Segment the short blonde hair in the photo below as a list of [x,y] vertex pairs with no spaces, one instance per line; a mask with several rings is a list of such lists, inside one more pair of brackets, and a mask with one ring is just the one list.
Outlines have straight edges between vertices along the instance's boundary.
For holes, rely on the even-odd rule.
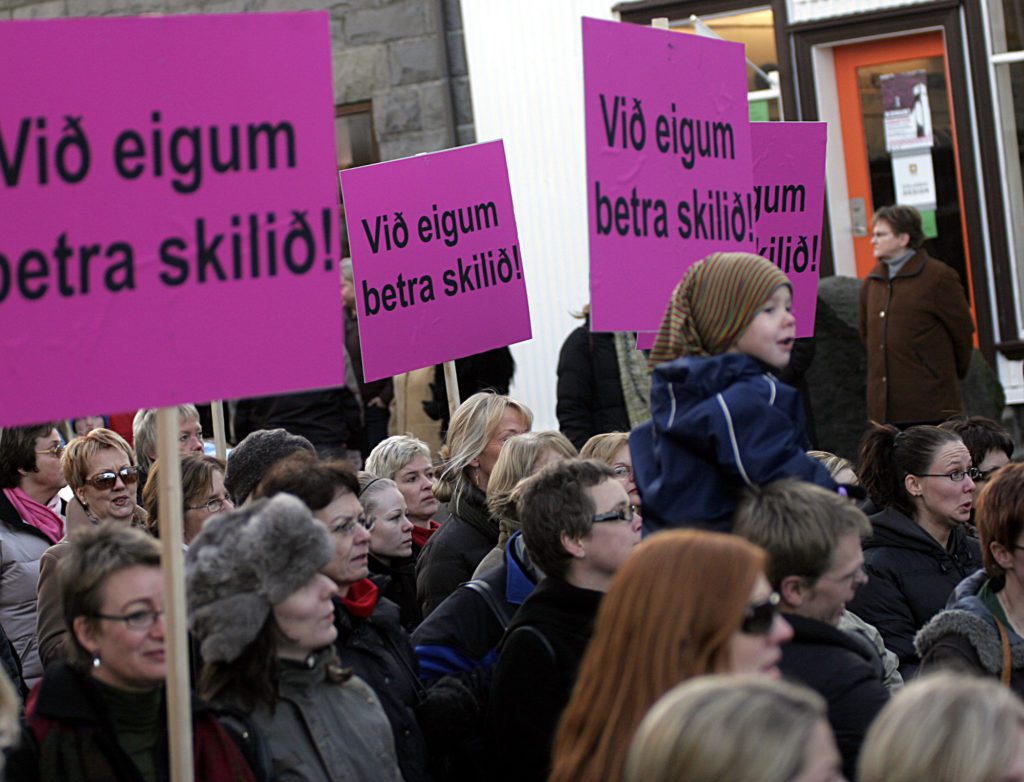
[[416,458],[421,456],[431,463],[432,457],[429,446],[421,440],[409,434],[391,436],[378,443],[368,455],[365,466],[366,471],[379,478],[386,478],[394,480],[398,472]]
[[580,458],[593,458],[612,466],[615,454],[624,446],[629,447],[629,434],[624,432],[612,432],[594,435],[585,443],[580,451]]
[[62,454],[61,465],[65,479],[72,490],[76,492],[85,485],[89,472],[89,464],[92,458],[105,449],[115,449],[123,452],[132,466],[137,465],[136,457],[130,445],[117,432],[104,428],[97,428],[70,441]]
[[464,489],[470,483],[465,471],[470,462],[479,456],[496,433],[502,417],[508,408],[513,408],[522,415],[527,429],[532,428],[533,414],[526,405],[508,396],[487,392],[480,392],[471,396],[458,407],[451,418],[446,441],[440,452],[443,468],[435,483],[434,495],[443,502],[449,501],[457,489]]
[[799,685],[752,675],[708,675],[678,685],[657,701],[642,721],[631,743],[624,770],[624,782],[673,782],[684,779],[688,782],[788,782],[798,776],[805,763],[805,752],[816,726],[826,721],[826,703],[820,695]]
[[898,692],[879,714],[866,735],[858,766],[858,782],[994,782],[1003,778],[1017,750],[1020,732],[1024,725],[1024,706],[1014,693],[994,679],[959,675],[945,672],[917,679]]
[[509,438],[504,445],[489,478],[487,490],[487,502],[490,513],[495,519],[516,521],[515,504],[512,494],[514,488],[521,480],[534,472],[536,463],[546,450],[552,450],[564,458],[573,458],[577,456],[577,451],[570,441],[560,432],[552,430],[544,430],[536,432],[529,432]]

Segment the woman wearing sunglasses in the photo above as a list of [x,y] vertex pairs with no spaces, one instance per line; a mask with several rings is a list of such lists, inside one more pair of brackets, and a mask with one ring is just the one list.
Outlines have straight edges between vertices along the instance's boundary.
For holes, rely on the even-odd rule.
[[[36,742],[35,775],[13,767],[8,778],[56,780],[144,780],[169,778],[164,689],[166,675],[163,580],[158,544],[144,532],[110,523],[77,532],[69,544],[62,565],[62,608],[68,633],[67,662],[48,666],[38,689],[33,692],[26,706],[26,723]],[[210,710],[198,702],[192,704],[194,771],[195,779],[248,782],[254,778],[249,766]]]
[[[64,536],[64,524],[62,502],[57,492],[66,484],[61,468],[62,441],[55,422],[48,422],[37,426],[13,427],[0,431],[0,575],[0,624],[16,650],[25,680],[31,687],[42,674],[36,640],[37,587],[41,555]],[[14,680],[18,681],[16,667],[8,670]]]
[[900,672],[906,681],[915,674],[921,661],[914,647],[914,635],[943,607],[959,582],[979,569],[982,563],[979,542],[968,535],[964,527],[971,517],[978,471],[972,464],[970,453],[958,434],[933,426],[912,426],[903,431],[873,423],[862,443],[859,467],[860,482],[881,511],[869,516],[874,531],[863,547],[868,582],[860,588],[847,609],[879,630],[887,648],[900,658]]
[[[147,520],[147,513],[135,503],[136,490],[140,474],[132,448],[119,434],[104,428],[99,428],[72,440],[63,451],[61,463],[64,476],[75,497],[67,508],[67,536],[74,536],[77,530],[109,521],[120,525],[143,527]],[[64,623],[57,565],[68,552],[66,538],[47,550],[41,557],[38,590],[38,624],[39,654],[44,666],[66,658],[69,643]]]
[[571,698],[563,714],[555,742],[550,782],[621,781],[626,756],[634,733],[647,711],[661,696],[683,680],[710,673],[740,672],[777,678],[781,644],[792,636],[792,630],[777,612],[778,596],[772,592],[765,576],[765,553],[759,548],[734,536],[694,530],[675,530],[651,536],[636,547],[616,576],[602,602]]

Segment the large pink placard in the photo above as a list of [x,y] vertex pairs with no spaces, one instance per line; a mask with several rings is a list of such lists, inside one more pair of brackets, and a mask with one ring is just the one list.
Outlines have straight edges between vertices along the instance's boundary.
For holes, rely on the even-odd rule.
[[758,254],[772,261],[789,276],[793,287],[793,304],[798,337],[813,337],[814,330],[822,236],[827,124],[814,122],[764,122],[751,124],[751,136],[754,178],[755,224]]
[[369,381],[530,339],[531,329],[522,255],[519,245],[503,143],[496,141],[341,172],[341,177],[351,253],[365,379]]
[[0,105],[0,347],[4,367],[0,424],[10,425],[71,416],[328,386],[344,382],[338,273],[339,238],[329,22],[326,12],[0,22],[0,73],[5,74]]
[[754,250],[751,159],[745,58],[743,45],[629,24],[583,19],[583,35],[591,309],[594,331],[657,331],[670,295],[687,267],[712,251]]

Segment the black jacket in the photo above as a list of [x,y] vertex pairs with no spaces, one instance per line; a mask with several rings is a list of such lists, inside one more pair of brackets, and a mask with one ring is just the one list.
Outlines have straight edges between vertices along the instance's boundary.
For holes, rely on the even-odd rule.
[[479,668],[491,669],[497,658],[497,646],[516,613],[541,577],[540,572],[530,562],[521,533],[516,531],[507,543],[501,565],[455,590],[411,635],[423,679],[433,681],[448,675],[466,673]]
[[484,494],[474,487],[469,487],[461,502],[475,506],[478,516],[485,517],[485,521],[478,523],[459,513],[454,504],[448,505],[452,515],[431,537],[423,548],[416,563],[417,596],[424,619],[461,584],[471,579],[476,568],[486,555],[497,545],[499,534],[498,523],[487,514]]
[[870,724],[889,698],[889,693],[884,684],[884,669],[878,652],[859,636],[845,632],[826,623],[796,615],[786,614],[786,619],[794,629],[794,638],[782,647],[783,656],[779,667],[786,678],[802,683],[819,693],[827,702],[829,720],[843,759],[843,772],[847,779],[855,779],[856,759]]
[[496,779],[511,782],[545,782],[550,770],[551,750],[558,721],[569,699],[583,654],[592,633],[594,621],[603,593],[575,587],[559,579],[545,578],[524,602],[503,639],[493,681],[489,709],[489,741]]
[[560,430],[578,450],[595,434],[618,431],[628,432],[631,427],[624,399],[613,333],[591,332],[588,322],[571,332],[564,342],[560,352],[557,370],[557,400],[556,411]]
[[412,633],[422,619],[416,593],[415,559],[411,557],[389,564],[382,561],[370,553],[368,563],[371,576],[381,576],[381,579],[373,578],[380,589],[382,595],[399,607],[401,624],[407,633]]
[[907,681],[915,674],[920,661],[914,646],[914,636],[934,615],[941,611],[958,583],[982,566],[979,542],[968,536],[960,526],[953,529],[946,549],[912,520],[893,508],[888,508],[870,517],[874,535],[864,543],[865,564],[869,579],[857,592],[848,609],[879,630],[887,647],[900,657],[900,672]]
[[417,664],[409,638],[399,622],[399,608],[381,595],[369,617],[362,618],[352,615],[340,599],[335,598],[335,625],[338,630],[336,648],[343,665],[352,669],[377,695],[391,725],[400,769],[405,782],[422,782],[431,779],[426,741],[417,721],[415,710],[422,699],[424,690],[420,683]]

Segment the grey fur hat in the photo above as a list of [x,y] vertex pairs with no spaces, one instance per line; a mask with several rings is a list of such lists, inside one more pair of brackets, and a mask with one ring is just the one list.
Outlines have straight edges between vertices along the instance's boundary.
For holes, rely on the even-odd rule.
[[334,546],[326,529],[295,496],[280,494],[210,518],[189,547],[186,557],[186,582],[190,629],[200,643],[203,660],[229,662],[237,658],[259,633],[274,605],[284,600],[308,582],[333,556]]
[[297,452],[307,451],[315,456],[316,450],[310,441],[303,436],[291,434],[282,428],[268,430],[257,430],[246,436],[230,453],[224,479],[225,487],[236,505],[242,505],[272,466],[281,460]]

